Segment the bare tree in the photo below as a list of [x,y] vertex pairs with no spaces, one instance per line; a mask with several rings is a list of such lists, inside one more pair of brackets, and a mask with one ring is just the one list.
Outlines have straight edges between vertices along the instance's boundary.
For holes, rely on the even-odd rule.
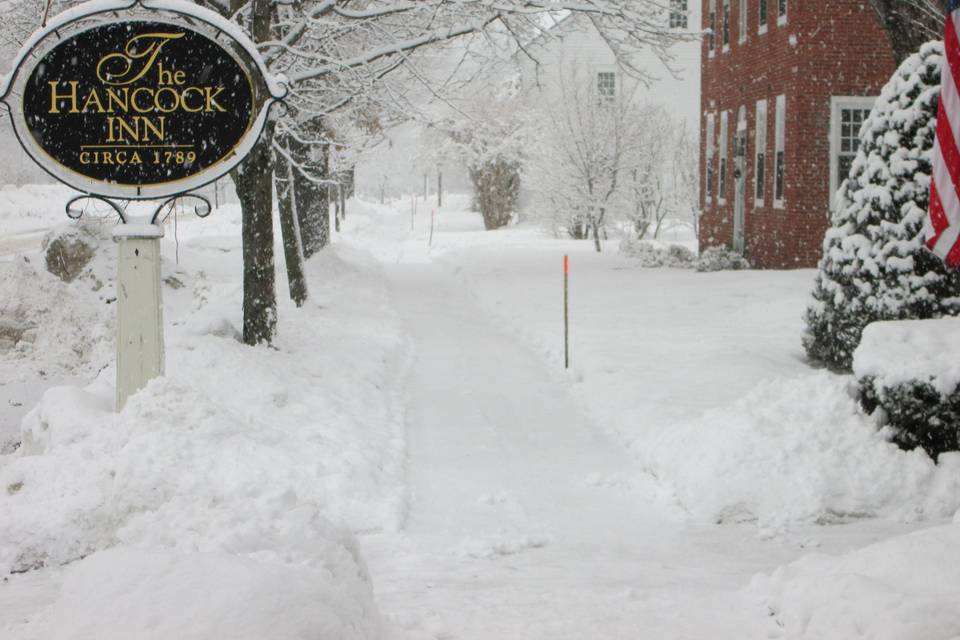
[[658,162],[648,154],[650,161],[647,166],[641,166],[647,136],[643,114],[638,111],[629,96],[618,95],[610,97],[599,95],[593,83],[583,81],[576,73],[573,80],[561,79],[561,100],[545,114],[538,136],[540,143],[531,168],[535,210],[540,218],[550,220],[555,228],[561,228],[571,237],[579,239],[593,238],[596,251],[602,251],[601,239],[610,217],[619,217],[629,207],[631,186],[635,185],[640,197],[637,201],[646,210],[637,212],[638,219],[651,214],[657,197],[651,193],[645,173]]
[[928,41],[943,39],[945,14],[942,0],[869,0],[888,36],[897,64],[901,63],[909,56],[919,50],[921,45]]
[[672,211],[672,186],[667,168],[671,166],[670,148],[674,135],[674,123],[664,108],[659,106],[648,106],[636,108],[627,108],[627,117],[639,121],[636,125],[625,132],[638,137],[628,147],[631,151],[624,159],[629,168],[629,179],[626,184],[626,200],[624,210],[636,239],[641,240],[651,231],[654,238],[658,237],[663,222]]
[[673,155],[670,167],[672,209],[680,219],[686,218],[690,221],[695,237],[699,238],[700,200],[699,150],[698,142],[690,131],[684,125],[676,129],[673,144]]

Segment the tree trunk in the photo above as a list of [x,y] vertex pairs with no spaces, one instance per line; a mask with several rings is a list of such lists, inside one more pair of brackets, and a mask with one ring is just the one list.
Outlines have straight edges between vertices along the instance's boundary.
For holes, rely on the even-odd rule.
[[[296,189],[298,223],[300,227],[304,258],[309,258],[329,243],[330,232],[328,186],[315,181],[329,179],[329,146],[325,144],[308,145],[296,141],[293,146],[297,159],[306,170],[312,180],[295,170],[294,178]],[[305,126],[304,130],[311,140],[324,140],[325,134],[322,118],[317,118]]]
[[234,170],[232,174],[242,211],[243,276],[243,341],[249,345],[268,344],[272,341],[277,325],[272,210],[272,180],[271,141],[273,136],[274,124],[269,122],[261,139],[240,167]]
[[308,298],[308,290],[304,267],[304,262],[298,217],[298,202],[294,168],[289,162],[277,156],[276,161],[275,181],[277,193],[280,223],[290,297],[300,308]]
[[871,0],[871,4],[879,17],[880,23],[887,33],[896,62],[899,65],[908,57],[919,50],[922,44],[934,39],[942,38],[944,26],[944,12],[939,0]]
[[590,224],[591,224],[594,241],[595,249],[597,253],[601,253],[602,250],[601,243],[598,218],[592,217]]
[[341,227],[341,217],[340,204],[341,200],[339,196],[339,183],[337,186],[337,193],[333,194],[334,202],[334,213],[335,231],[340,233]]
[[[272,141],[276,124],[268,120],[260,139],[243,163],[231,172],[241,206],[242,217],[243,271],[243,341],[249,345],[270,344],[275,334],[277,321],[272,214]],[[271,39],[272,5],[268,0],[253,0],[251,7],[251,35],[254,42],[261,42]],[[260,108],[266,98],[266,87],[257,86],[256,108]]]

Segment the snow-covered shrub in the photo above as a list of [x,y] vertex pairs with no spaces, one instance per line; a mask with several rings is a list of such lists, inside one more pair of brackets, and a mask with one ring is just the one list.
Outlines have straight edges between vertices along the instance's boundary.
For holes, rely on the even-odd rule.
[[752,268],[749,261],[741,255],[725,247],[710,247],[702,252],[696,262],[695,268],[699,272],[708,272],[728,270],[743,270]]
[[857,377],[861,405],[868,413],[877,415],[893,432],[893,441],[907,450],[920,447],[936,460],[944,452],[960,450],[960,366],[956,358],[960,345],[960,318],[946,318],[937,320],[922,320],[873,323],[864,329],[861,343],[854,355],[854,371]]
[[518,98],[516,78],[508,78],[497,90],[474,96],[469,106],[465,105],[458,114],[444,121],[428,138],[434,149],[434,162],[448,159],[458,160],[466,167],[473,189],[473,201],[482,216],[486,230],[495,230],[510,223],[518,209],[522,176],[530,125],[527,114]]
[[621,242],[620,253],[625,256],[635,260],[643,267],[650,268],[668,267],[673,268],[692,268],[697,259],[696,255],[684,246],[672,244],[665,247],[648,241],[636,241],[628,237]]
[[824,241],[824,251],[811,300],[805,315],[804,348],[810,358],[837,370],[848,370],[865,325],[878,320],[931,318],[960,312],[960,276],[923,248],[922,225],[927,210],[943,48],[941,43],[929,43],[902,64],[885,88],[861,131],[861,147],[839,196],[838,207]]

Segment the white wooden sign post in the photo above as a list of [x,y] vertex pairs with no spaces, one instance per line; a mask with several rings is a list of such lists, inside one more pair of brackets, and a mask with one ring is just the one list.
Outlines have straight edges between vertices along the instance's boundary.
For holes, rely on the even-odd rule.
[[164,373],[164,342],[162,312],[162,293],[160,241],[164,231],[161,226],[153,224],[123,224],[114,229],[113,236],[118,245],[117,308],[118,333],[117,338],[116,404],[118,411],[124,407],[128,398],[141,389],[152,379]]

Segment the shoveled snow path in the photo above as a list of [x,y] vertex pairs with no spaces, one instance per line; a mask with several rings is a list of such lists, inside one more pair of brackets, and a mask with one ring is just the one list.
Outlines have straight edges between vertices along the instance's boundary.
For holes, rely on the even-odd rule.
[[776,629],[758,605],[736,592],[760,566],[744,560],[757,538],[750,527],[692,527],[656,506],[655,492],[626,454],[591,426],[541,361],[513,336],[497,328],[441,268],[432,264],[400,264],[389,266],[394,303],[408,325],[416,355],[409,380],[407,416],[408,464],[411,508],[404,532],[364,537],[363,542],[380,605],[399,629],[397,637],[482,639],[687,638],[763,638]]

